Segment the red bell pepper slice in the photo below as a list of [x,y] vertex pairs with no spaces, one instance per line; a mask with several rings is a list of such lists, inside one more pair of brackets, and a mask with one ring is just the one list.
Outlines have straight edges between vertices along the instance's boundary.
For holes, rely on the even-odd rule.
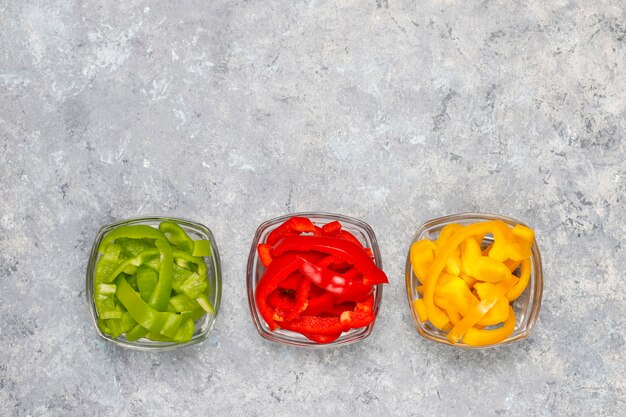
[[263,266],[268,267],[270,264],[272,260],[271,254],[270,253],[271,245],[264,243],[266,244],[259,244],[257,247],[258,254]]
[[341,230],[342,227],[339,221],[334,221],[323,225],[322,230],[322,234],[326,236],[337,236]]
[[351,268],[353,265],[334,256],[330,255],[317,262],[317,266],[324,268],[328,268],[336,272],[341,272],[341,270],[345,270]]
[[294,297],[290,295],[279,289],[275,289],[268,297],[268,301],[271,307],[275,309],[279,309],[283,311],[288,311],[292,309],[294,305],[295,301]]
[[309,280],[318,286],[344,300],[349,300],[360,301],[372,293],[373,289],[372,285],[366,285],[356,279],[350,278],[332,271],[326,268],[320,267],[302,258],[299,268],[303,275]]
[[363,283],[367,285],[372,285],[385,283],[389,282],[384,272],[376,266],[372,259],[367,256],[362,247],[353,242],[334,237],[322,236],[290,236],[282,239],[272,246],[271,253],[274,258],[278,257],[287,252],[294,251],[316,251],[326,253],[337,257],[345,261],[353,264],[363,275]]
[[308,304],[306,310],[302,313],[305,315],[319,315],[333,308],[333,307],[336,302],[336,297],[332,294],[328,292],[324,292],[323,294],[317,297],[311,298],[308,300]]
[[266,239],[266,243],[272,245],[282,238],[291,235],[298,235],[301,233],[311,232],[312,233],[316,231],[315,226],[310,219],[302,217],[291,217],[271,232]]
[[334,341],[340,337],[342,332],[338,332],[338,333],[327,335],[317,334],[307,333],[303,333],[304,336],[313,341],[320,344],[326,344]]
[[274,316],[274,321],[282,321],[291,319],[299,314],[307,308],[309,290],[311,286],[311,281],[306,279],[302,279],[296,291],[295,301],[291,309],[285,313],[277,312]]
[[303,278],[303,277],[299,270],[296,270],[278,284],[278,288],[296,291],[300,282]]
[[343,239],[357,244],[358,244],[362,249],[363,245],[353,234],[346,230],[341,230],[337,236]]
[[319,316],[302,315],[291,320],[280,323],[280,327],[284,329],[298,332],[304,334],[332,335],[342,331],[347,331],[353,328],[358,328],[367,326],[373,322],[375,318],[370,301],[373,302],[373,295],[365,303],[357,303],[353,311],[344,311],[340,317],[334,316],[325,317]]
[[357,304],[353,311],[344,311],[339,318],[344,331],[347,331],[352,328],[358,328],[367,326],[373,322],[375,318],[373,310],[373,295],[365,302]]
[[307,315],[294,318],[293,320],[287,321],[280,323],[280,327],[286,330],[289,330],[304,334],[328,335],[332,335],[343,332],[343,328],[341,323],[339,317],[331,317],[309,316]]
[[299,254],[289,254],[273,260],[259,281],[256,289],[255,298],[258,310],[261,315],[272,331],[278,327],[273,319],[274,317],[274,312],[268,303],[268,296],[277,288],[279,283],[290,275],[294,271],[298,269],[302,259]]
[[330,308],[323,313],[332,315],[339,316],[346,311],[352,311],[356,308],[356,303],[351,301],[347,301],[349,302],[343,302],[339,304],[334,305]]

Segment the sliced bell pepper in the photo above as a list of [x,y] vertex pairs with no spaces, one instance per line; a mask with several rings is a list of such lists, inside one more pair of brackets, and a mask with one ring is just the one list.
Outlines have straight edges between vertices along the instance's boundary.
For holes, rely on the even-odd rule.
[[142,252],[146,250],[155,248],[154,240],[148,239],[135,239],[127,237],[115,239],[115,244],[118,244],[122,249],[125,254],[130,257],[134,257],[138,255]]
[[348,241],[354,243],[363,249],[363,245],[359,239],[350,232],[344,229],[344,230],[339,231],[338,236],[340,238]]
[[208,240],[194,240],[193,245],[192,256],[197,257],[208,257],[212,255],[211,242]]
[[296,235],[303,233],[312,233],[316,230],[314,225],[308,218],[300,217],[292,217],[271,232],[266,239],[266,243],[272,245],[276,243],[279,240],[287,236]]
[[303,333],[304,336],[313,341],[317,343],[324,344],[326,344],[334,341],[340,337],[342,332],[338,332],[338,333],[326,335],[322,334]]
[[[134,291],[128,284],[124,278],[121,276],[117,283],[117,287],[116,296],[124,306],[133,319],[139,324],[149,330],[155,333],[159,333],[163,332],[164,335],[174,334],[180,324],[179,320],[181,318],[172,313],[161,312],[155,309],[142,300],[139,294]],[[172,316],[178,317],[178,319]]]
[[258,254],[260,259],[263,266],[268,267],[272,261],[272,257],[270,253],[271,245],[267,244],[259,244],[257,247]]
[[120,226],[109,232],[104,236],[98,248],[98,252],[102,253],[108,244],[120,238],[143,239],[166,240],[166,237],[159,230],[147,225],[130,225],[126,226]]
[[257,284],[255,295],[255,299],[259,312],[272,331],[276,329],[277,325],[274,321],[274,313],[267,300],[268,296],[277,288],[279,283],[286,278],[293,272],[298,269],[302,258],[296,254],[291,254],[279,258],[275,258],[269,266]]
[[339,238],[323,236],[291,236],[282,239],[273,246],[271,252],[273,257],[277,257],[289,251],[316,251],[326,253],[335,256],[353,264],[363,275],[363,284],[374,285],[388,282],[387,277],[363,251],[357,244]]
[[158,281],[148,301],[149,305],[160,311],[166,311],[171,293],[172,288],[173,256],[171,247],[167,241],[157,240],[155,243],[160,256],[160,267]]
[[156,286],[158,281],[158,276],[157,272],[146,266],[142,265],[137,268],[136,277],[136,284],[141,296],[144,301],[149,301],[150,297]]
[[525,259],[521,261],[520,276],[519,280],[514,287],[509,290],[506,294],[507,299],[510,301],[517,299],[523,292],[527,286],[529,282],[531,271],[531,263],[530,259]]
[[323,294],[317,297],[308,299],[307,309],[302,313],[305,315],[310,315],[315,316],[330,311],[337,301],[337,298],[332,293],[328,292],[324,292]]
[[302,258],[299,268],[303,275],[309,280],[318,286],[335,295],[343,300],[357,301],[361,301],[374,291],[372,285],[366,285],[361,281],[336,273],[326,268],[320,267]]
[[428,272],[428,267],[434,258],[435,243],[427,239],[424,239],[412,244],[410,250],[410,258],[413,271],[420,282],[424,282]]
[[452,343],[457,343],[465,333],[479,321],[497,302],[497,297],[492,296],[480,301],[480,303],[467,315],[460,321],[456,323],[452,329],[448,332],[447,337]]
[[427,277],[424,283],[425,288],[424,301],[429,319],[434,326],[442,330],[449,321],[445,313],[434,304],[434,294],[438,278],[444,268],[448,258],[459,245],[467,238],[473,236],[490,233],[495,227],[492,221],[473,224],[465,227],[460,226],[453,231],[450,236],[445,242],[441,244],[433,261],[429,269]]
[[295,291],[298,287],[299,284],[303,277],[299,270],[296,270],[278,284],[278,287],[282,289]]
[[367,326],[373,322],[375,318],[372,307],[373,297],[371,297],[365,303],[357,303],[353,311],[344,311],[340,317],[334,316],[327,317],[303,315],[295,318],[291,320],[279,323],[281,328],[298,332],[303,334],[332,335],[355,328]]
[[502,327],[490,330],[474,328],[470,328],[463,337],[463,342],[472,346],[484,346],[498,343],[504,340],[512,334],[515,328],[516,318],[513,308],[509,306],[508,317]]
[[341,230],[342,228],[341,223],[337,221],[333,221],[322,226],[322,234],[328,236],[337,236]]
[[361,242],[338,222],[330,222],[321,227],[315,225],[308,219],[294,217],[279,226],[257,248],[260,260],[266,267],[257,284],[255,291],[256,309],[272,331],[279,327],[283,329],[298,332],[318,343],[329,343],[338,338],[343,331],[369,325],[374,321],[373,300],[374,285],[387,282],[387,277],[375,264],[371,249],[363,247]]
[[113,282],[124,270],[130,266],[134,266],[137,267],[145,262],[147,258],[155,256],[159,254],[159,251],[156,249],[149,249],[142,252],[138,255],[136,257],[127,259],[118,264],[114,270],[105,278],[104,277],[103,282],[108,283]]
[[311,286],[311,281],[304,279],[302,279],[299,284],[295,296],[294,303],[291,309],[282,314],[275,313],[274,320],[277,321],[289,320],[306,310],[308,303],[308,298],[309,290]]
[[176,247],[178,249],[191,255],[194,249],[194,242],[187,234],[181,226],[176,223],[169,221],[164,221],[159,224],[159,229],[165,236],[172,246]]
[[293,294],[288,294],[281,289],[277,289],[272,291],[268,297],[268,302],[272,308],[280,310],[285,312],[290,310],[294,307],[295,301]]

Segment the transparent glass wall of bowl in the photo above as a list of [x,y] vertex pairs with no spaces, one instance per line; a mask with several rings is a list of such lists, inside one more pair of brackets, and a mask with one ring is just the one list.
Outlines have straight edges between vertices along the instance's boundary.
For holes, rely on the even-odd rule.
[[[513,306],[516,316],[516,324],[514,332],[505,340],[494,345],[475,347],[462,343],[452,344],[447,338],[446,333],[433,326],[429,321],[425,322],[421,321],[414,307],[414,301],[423,297],[415,290],[421,283],[412,270],[410,259],[410,247],[407,255],[405,271],[408,303],[414,318],[419,334],[429,340],[457,347],[472,349],[486,348],[506,344],[526,338],[537,319],[541,304],[543,289],[543,277],[541,255],[535,239],[531,249],[531,261],[532,269],[529,284],[518,299],[514,301]],[[489,213],[463,213],[434,219],[427,222],[420,226],[416,233],[412,243],[423,239],[436,240],[443,228],[447,225],[453,223],[465,225],[492,220],[500,220],[511,226],[524,223],[508,217]],[[494,239],[488,235],[483,242],[483,248],[490,244]]]
[[[91,316],[95,329],[100,337],[110,342],[123,347],[141,350],[171,350],[199,343],[207,339],[213,328],[219,311],[221,299],[221,271],[219,255],[217,244],[213,235],[209,228],[199,223],[189,220],[178,218],[151,216],[139,218],[128,219],[103,226],[98,233],[92,247],[86,274],[86,294]],[[207,267],[207,277],[209,286],[208,297],[214,308],[214,314],[208,314],[196,321],[194,334],[191,340],[185,343],[159,342],[143,338],[136,341],[128,341],[123,335],[115,339],[101,332],[97,324],[97,314],[93,298],[95,270],[97,262],[100,256],[97,249],[104,236],[110,231],[120,226],[131,225],[148,225],[157,228],[162,221],[172,221],[180,225],[193,240],[205,239],[211,241],[211,256],[203,258]]]
[[[315,224],[320,227],[333,221],[339,221],[344,229],[355,235],[364,246],[371,249],[374,255],[374,260],[377,266],[382,269],[382,260],[376,237],[371,227],[365,222],[349,217],[335,214],[314,212],[290,214],[272,219],[261,224],[256,231],[250,250],[247,267],[247,281],[248,301],[253,321],[257,330],[262,337],[280,343],[312,348],[324,348],[340,346],[360,341],[369,336],[373,329],[375,322],[366,327],[355,329],[345,332],[336,341],[326,344],[319,344],[308,339],[299,333],[281,329],[270,331],[269,327],[259,313],[254,296],[257,285],[265,270],[258,256],[257,249],[258,244],[264,242],[271,231],[290,218],[296,216],[309,218]],[[376,285],[374,291],[374,315],[378,313],[382,298],[382,285]]]

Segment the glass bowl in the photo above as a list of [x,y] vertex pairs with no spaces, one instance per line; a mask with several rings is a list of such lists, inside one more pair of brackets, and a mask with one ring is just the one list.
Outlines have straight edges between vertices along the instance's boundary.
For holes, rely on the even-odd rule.
[[[192,345],[199,343],[207,339],[214,326],[219,310],[221,298],[221,274],[219,254],[215,239],[211,231],[205,225],[188,220],[176,218],[153,216],[123,220],[103,226],[99,231],[93,244],[86,272],[86,296],[94,326],[99,336],[106,340],[122,347],[140,350],[170,350]],[[173,221],[183,228],[188,235],[194,240],[204,239],[210,241],[211,247],[211,256],[203,258],[207,267],[207,277],[209,286],[208,297],[214,308],[214,314],[207,314],[195,322],[194,335],[190,341],[183,343],[153,341],[145,338],[134,341],[128,341],[123,334],[115,339],[103,333],[97,325],[97,314],[93,295],[95,270],[97,262],[100,256],[97,249],[104,236],[114,228],[127,225],[146,225],[157,227],[161,221]]]
[[[259,226],[256,232],[251,247],[247,267],[247,289],[249,306],[254,324],[258,332],[262,337],[275,342],[292,345],[311,348],[324,348],[341,346],[361,341],[370,335],[373,329],[376,320],[366,327],[355,329],[345,332],[335,341],[325,344],[320,344],[312,341],[299,333],[282,329],[271,330],[260,314],[255,301],[255,292],[257,285],[265,270],[258,256],[257,245],[265,241],[269,233],[285,221],[294,216],[309,218],[313,223],[320,227],[333,221],[339,221],[344,229],[353,234],[366,248],[370,248],[374,255],[374,261],[377,266],[382,269],[382,260],[376,237],[371,227],[365,222],[349,217],[335,214],[314,212],[296,213],[282,216],[266,221]],[[373,308],[375,317],[378,313],[382,298],[382,285],[376,285],[374,289],[374,303]]]
[[[415,288],[420,284],[412,269],[410,259],[410,248],[407,257],[405,273],[408,302],[420,335],[429,340],[457,347],[469,349],[476,349],[487,348],[507,344],[527,338],[530,331],[537,319],[541,304],[543,288],[543,280],[541,256],[535,239],[531,249],[531,273],[529,282],[523,293],[512,303],[516,316],[516,323],[514,331],[509,337],[499,343],[483,346],[471,346],[461,342],[453,344],[446,337],[447,333],[438,329],[429,322],[422,322],[419,317],[414,307],[414,301],[422,297]],[[417,231],[412,243],[422,239],[436,240],[442,228],[451,223],[456,223],[464,225],[492,220],[500,220],[512,226],[517,224],[526,225],[521,222],[512,218],[494,214],[482,213],[462,213],[434,219],[423,224]],[[493,242],[493,238],[489,235],[483,241],[482,248]]]

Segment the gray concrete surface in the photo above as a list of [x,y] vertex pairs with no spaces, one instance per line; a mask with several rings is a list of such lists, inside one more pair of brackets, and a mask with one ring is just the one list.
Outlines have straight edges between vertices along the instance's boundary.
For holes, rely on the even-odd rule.
[[[214,1],[0,1],[0,416],[184,416],[217,415],[252,416],[327,415],[619,416],[626,406],[625,350],[626,190],[626,4],[622,1],[424,1]],[[245,263],[254,230],[261,221],[281,214],[306,210],[330,211],[358,217],[370,223],[377,234],[390,282],[374,333],[362,343],[335,350],[313,351],[280,346],[260,339],[251,323],[245,293]],[[429,218],[465,211],[499,212],[518,218],[535,227],[544,259],[545,287],[543,308],[531,338],[512,346],[485,351],[461,351],[425,341],[416,333],[405,298],[403,270],[409,243],[418,225]],[[84,278],[88,254],[97,229],[107,222],[144,214],[169,214],[194,219],[211,226],[219,243],[224,269],[223,308],[214,333],[204,344],[176,352],[147,354],[120,349],[97,338],[85,303]]]

